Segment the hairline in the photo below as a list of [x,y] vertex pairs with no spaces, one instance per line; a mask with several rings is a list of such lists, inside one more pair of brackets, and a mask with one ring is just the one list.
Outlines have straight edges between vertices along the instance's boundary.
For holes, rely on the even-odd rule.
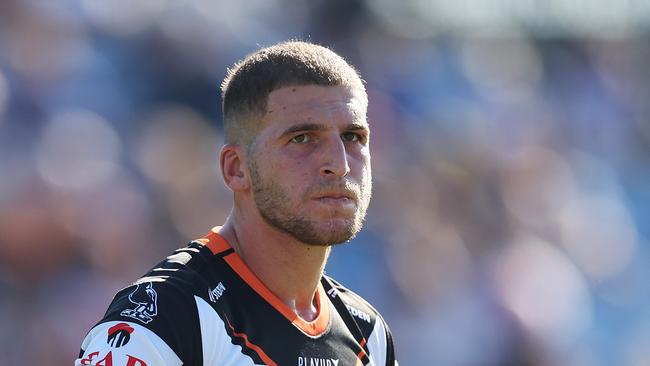
[[[368,98],[364,82],[356,68],[336,52],[325,46],[299,40],[290,40],[257,50],[237,62],[229,71],[221,85],[224,129],[226,143],[249,146],[259,132],[260,122],[268,112],[269,95],[273,92],[283,88],[309,85],[328,87],[343,86],[362,93],[364,106],[367,110]],[[264,73],[258,74],[260,67],[267,68],[267,72],[278,72],[278,77],[266,76],[271,84],[259,84],[255,76],[265,78]],[[242,97],[242,91],[251,90],[252,97]],[[297,74],[292,74],[290,70],[296,70]],[[309,71],[301,70],[305,66]]]
[[[350,90],[360,92],[363,96],[364,106],[367,110],[368,100],[367,92],[363,86],[363,82],[361,79],[359,83],[353,83],[347,82],[329,85],[324,85],[316,83],[310,83],[290,82],[278,85],[267,94],[264,99],[262,105],[262,110],[252,109],[238,109],[232,112],[228,115],[224,115],[224,125],[227,119],[231,119],[230,123],[236,126],[238,119],[248,119],[243,125],[254,126],[255,130],[245,134],[248,138],[244,141],[224,141],[228,144],[234,144],[242,146],[250,153],[253,149],[253,145],[258,133],[263,126],[263,118],[268,114],[268,104],[271,93],[284,88],[297,87],[314,86],[326,88],[342,87],[349,88]],[[254,119],[258,119],[257,123],[251,123],[250,119]]]

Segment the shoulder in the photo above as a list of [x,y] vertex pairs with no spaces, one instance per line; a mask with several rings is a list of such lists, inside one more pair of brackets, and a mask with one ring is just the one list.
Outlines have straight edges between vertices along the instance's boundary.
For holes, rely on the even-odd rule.
[[329,276],[324,276],[332,286],[334,293],[330,290],[328,294],[332,297],[335,295],[339,297],[345,305],[348,311],[355,319],[361,328],[364,334],[368,333],[363,330],[372,330],[376,322],[381,318],[379,312],[367,301],[362,297]]
[[109,306],[103,318],[93,327],[84,340],[79,360],[80,364],[94,364],[95,358],[101,357],[124,358],[132,357],[144,360],[157,360],[163,364],[181,364],[200,357],[202,353],[200,325],[195,296],[208,287],[204,266],[210,258],[210,254],[198,244],[192,244],[176,251],[135,282],[118,292]]
[[395,359],[392,335],[386,322],[379,312],[367,301],[362,297],[328,276],[324,276],[325,282],[332,286],[327,290],[328,294],[334,301],[339,298],[358,327],[367,343],[367,348],[371,358],[373,359],[376,365],[387,366],[398,365]]
[[[208,287],[206,276],[204,272],[205,264],[209,259],[208,254],[198,245],[191,244],[186,247],[178,250],[154,267],[145,275],[117,293],[110,305],[102,321],[115,320],[134,321],[146,327],[164,334],[171,320],[183,320],[190,325],[194,322],[195,304],[194,296]],[[174,328],[178,330],[178,325],[174,323]]]

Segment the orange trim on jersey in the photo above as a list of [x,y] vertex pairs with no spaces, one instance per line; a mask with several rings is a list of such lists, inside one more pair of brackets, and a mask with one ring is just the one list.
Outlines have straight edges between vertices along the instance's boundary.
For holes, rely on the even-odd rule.
[[246,346],[251,349],[255,351],[265,364],[269,366],[277,366],[277,364],[266,354],[262,348],[250,342],[247,335],[244,333],[236,332],[234,328],[227,317],[226,318],[229,327],[235,336],[239,337],[243,339]]
[[210,232],[205,235],[205,237],[197,240],[207,246],[213,254],[217,254],[222,252],[231,248],[229,244],[222,236],[217,233],[218,227],[214,227]]
[[363,365],[362,359],[364,356],[367,357],[367,355],[364,349],[366,342],[365,336],[360,342],[361,350],[357,355],[357,359],[356,366],[360,366]]
[[321,335],[326,330],[330,320],[330,314],[329,303],[325,301],[327,298],[321,284],[319,282],[315,296],[318,315],[314,320],[309,322],[303,319],[296,314],[269,289],[263,283],[250,269],[237,254],[233,252],[223,258],[233,269],[247,284],[294,325],[307,334],[314,337]]
[[[321,335],[326,330],[330,320],[330,314],[329,303],[326,295],[321,283],[319,282],[315,296],[316,306],[318,313],[317,317],[313,321],[307,322],[296,314],[281,300],[257,277],[236,252],[232,252],[223,258],[237,274],[256,292],[295,326],[307,334],[314,337]],[[220,227],[215,227],[203,238],[197,240],[209,248],[213,254],[217,254],[232,248],[226,239],[217,232]]]

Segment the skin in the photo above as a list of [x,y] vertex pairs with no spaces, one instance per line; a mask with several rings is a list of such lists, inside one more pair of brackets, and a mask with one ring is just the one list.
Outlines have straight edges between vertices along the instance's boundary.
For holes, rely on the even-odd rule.
[[280,88],[269,94],[266,115],[259,122],[260,128],[250,150],[232,143],[222,147],[220,163],[224,181],[234,194],[233,208],[220,232],[262,282],[303,319],[311,322],[318,314],[314,302],[314,296],[332,245],[349,241],[361,228],[371,193],[371,171],[365,96],[363,91],[345,86],[327,87],[310,85]]

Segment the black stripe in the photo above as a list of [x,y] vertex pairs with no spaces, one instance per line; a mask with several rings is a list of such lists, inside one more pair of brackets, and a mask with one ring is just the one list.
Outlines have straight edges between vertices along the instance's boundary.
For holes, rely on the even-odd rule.
[[[343,302],[338,292],[333,286],[327,278],[324,276],[320,279],[326,293],[339,314],[357,342],[363,349],[367,356],[360,360],[366,365],[369,361],[370,353],[367,346],[367,341],[362,347],[361,344],[365,338],[358,325],[358,324]],[[329,291],[333,289],[337,291],[337,295],[334,299],[329,295]]]
[[222,258],[226,256],[235,252],[236,251],[232,248],[230,248],[228,249],[223,251],[215,254],[214,255]]
[[227,333],[231,339],[231,343],[235,345],[239,345],[242,349],[242,353],[246,355],[252,359],[255,364],[263,365],[264,362],[256,351],[246,345],[246,341],[243,337],[237,336],[233,333],[236,331],[232,329],[229,325],[229,320],[225,314],[220,315],[221,319],[226,319],[225,323],[225,329]]
[[386,343],[387,350],[386,351],[386,366],[394,366],[395,364],[395,356],[392,335],[385,321],[384,322],[382,317],[378,317],[377,321],[382,321],[383,324],[385,329]]

